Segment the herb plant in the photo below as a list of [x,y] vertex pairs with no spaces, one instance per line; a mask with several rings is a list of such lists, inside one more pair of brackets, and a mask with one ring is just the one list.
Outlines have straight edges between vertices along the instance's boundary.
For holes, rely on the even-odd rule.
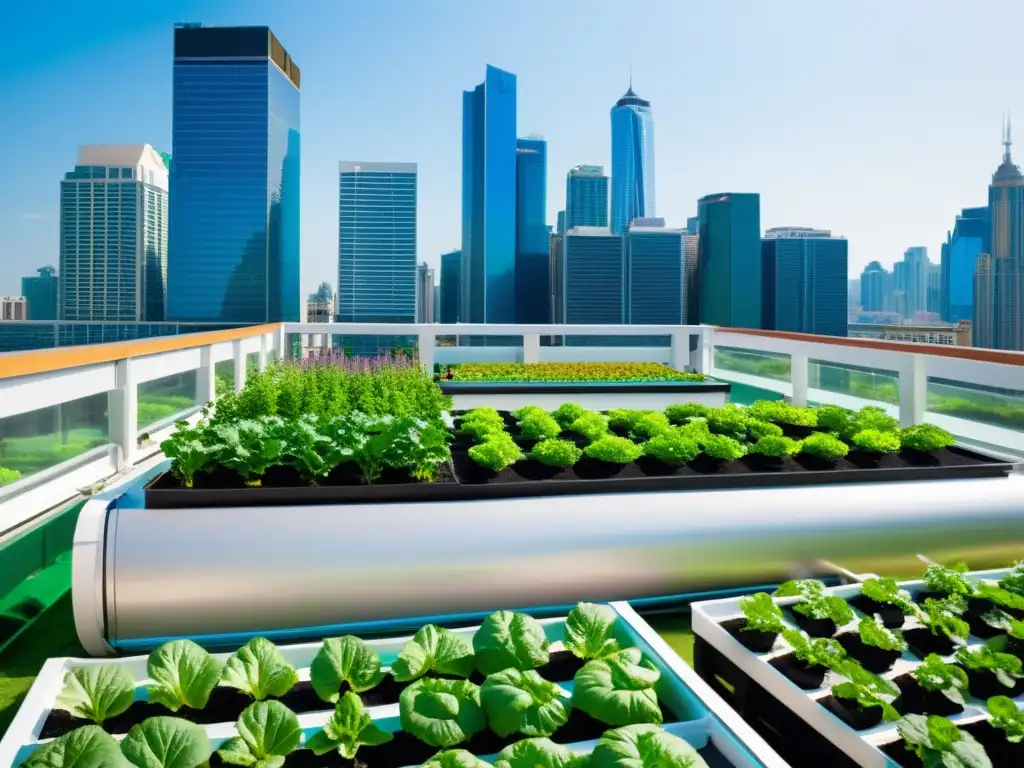
[[479,687],[467,680],[457,680],[424,677],[418,680],[401,692],[399,703],[399,715],[402,729],[429,745],[438,748],[447,748],[469,740],[472,736],[486,727],[486,717],[482,708]]
[[754,418],[772,422],[788,424],[798,426],[813,427],[818,425],[818,416],[817,411],[811,408],[798,406],[782,401],[773,401],[761,400],[753,403],[749,409]]
[[329,422],[321,424],[324,420],[312,415],[304,415],[298,419],[286,423],[275,417],[267,417],[278,422],[276,429],[284,438],[283,463],[294,468],[305,482],[313,482],[329,474],[336,465],[352,456],[352,450],[347,444],[349,439],[347,434],[340,440],[335,439]]
[[928,716],[909,714],[897,722],[897,729],[907,749],[916,755],[925,766],[935,766],[935,768],[992,768],[992,764],[983,747],[970,733],[961,730],[953,723],[943,717],[932,715]]
[[625,438],[610,435],[601,438],[587,446],[584,450],[585,455],[591,458],[611,464],[625,464],[633,462],[642,455],[643,449],[631,441]]
[[825,583],[815,579],[794,579],[781,583],[775,592],[775,597],[801,597],[807,600],[814,600],[824,598]]
[[285,765],[285,758],[300,745],[302,734],[298,718],[288,707],[277,701],[260,701],[249,705],[241,714],[236,724],[236,729],[239,735],[228,740],[217,751],[219,757],[225,764],[260,768],[280,768]]
[[846,658],[846,653],[842,646],[834,639],[826,638],[811,639],[799,631],[792,629],[787,629],[782,632],[783,637],[793,650],[794,656],[808,667],[820,666],[829,669],[833,669]]
[[490,764],[478,758],[466,749],[447,749],[439,752],[422,764],[419,768],[491,768]]
[[930,630],[933,635],[965,640],[970,632],[969,626],[960,616],[964,608],[963,603],[953,599],[939,600],[928,598],[921,607],[918,618]]
[[523,437],[532,440],[544,440],[557,438],[562,430],[561,425],[551,416],[547,413],[542,411],[534,411],[525,415],[519,422]]
[[772,438],[783,437],[783,429],[778,425],[769,421],[760,420],[755,418],[747,421],[747,437],[749,441],[756,443],[763,438],[770,437]]
[[711,409],[704,404],[691,402],[687,403],[670,405],[665,409],[665,413],[671,423],[675,425],[681,425],[686,423],[693,418],[706,418]]
[[619,429],[629,430],[630,418],[632,411],[628,409],[617,408],[606,411],[605,415],[608,420],[609,427]]
[[733,404],[711,409],[706,418],[709,429],[713,433],[730,437],[738,441],[744,440],[746,436],[748,417],[741,408]]
[[132,727],[121,743],[121,753],[132,765],[147,768],[202,768],[213,753],[212,745],[204,727],[178,717],[158,716],[152,717]]
[[642,446],[645,455],[649,456],[668,465],[677,466],[690,462],[700,454],[700,448],[697,442],[683,430],[676,428],[671,428],[653,437]]
[[587,762],[588,768],[708,768],[708,765],[693,746],[683,739],[669,733],[656,725],[638,724],[606,731],[598,741]]
[[828,461],[835,461],[844,457],[849,453],[849,447],[842,440],[827,432],[816,432],[803,440],[800,445],[800,453],[815,456]]
[[480,443],[470,448],[468,454],[471,459],[478,464],[494,472],[499,472],[524,458],[523,452],[509,435],[504,432],[490,434]]
[[856,447],[865,452],[880,454],[888,454],[897,453],[902,449],[899,436],[891,432],[885,432],[874,429],[863,429],[852,436],[851,440]]
[[544,440],[536,444],[528,455],[528,458],[538,461],[548,466],[566,468],[573,466],[582,456],[584,452],[571,441],[554,439],[550,440]]
[[768,435],[758,440],[750,449],[750,453],[772,458],[781,459],[798,453],[800,449],[800,442],[781,436],[774,436]]
[[866,597],[879,603],[896,606],[902,610],[904,614],[913,614],[915,608],[909,593],[900,589],[896,581],[892,578],[883,577],[879,578],[871,578],[864,581],[861,586],[861,594]]
[[849,623],[854,617],[853,611],[842,597],[834,596],[824,596],[817,598],[809,598],[795,604],[792,608],[795,612],[814,620],[821,620],[828,619],[834,622],[837,627]]
[[430,624],[420,628],[411,640],[406,643],[400,651],[397,660],[391,665],[391,672],[396,680],[402,682],[415,680],[431,672],[444,675],[452,675],[467,678],[472,674],[475,664],[472,648],[468,642],[450,630]]
[[956,661],[968,670],[991,673],[1004,687],[1013,688],[1022,676],[1022,661],[1016,656],[1005,653],[997,652],[986,646],[975,648],[962,647],[956,650],[955,657]]
[[586,409],[581,405],[574,403],[564,403],[550,413],[557,422],[565,428],[567,428],[577,419],[586,413]]
[[332,704],[338,701],[342,684],[347,684],[349,690],[357,693],[372,689],[381,682],[382,677],[380,657],[375,650],[353,635],[338,638],[329,638],[324,641],[311,663],[310,670],[310,682],[318,697],[327,702]]
[[162,705],[175,713],[184,706],[198,711],[205,707],[213,690],[219,682],[222,672],[221,666],[205,649],[187,638],[165,643],[149,655],[147,662],[147,673],[152,682],[148,687],[148,700]]
[[709,458],[721,461],[729,461],[738,459],[745,455],[744,449],[740,442],[726,435],[713,434],[703,441],[702,446],[704,452]]
[[981,583],[976,586],[975,595],[979,598],[987,600],[1001,607],[1019,611],[1024,609],[1024,596],[1006,589],[1000,586],[985,583]]
[[269,436],[262,422],[255,420],[242,420],[234,423],[217,424],[213,428],[213,434],[217,437],[216,460],[220,465],[235,470],[243,479],[247,485],[259,485],[260,479],[268,467],[281,463],[285,443],[279,439]]
[[878,406],[865,406],[854,415],[854,433],[864,430],[872,430],[887,433],[898,433],[900,428],[898,420],[890,415],[882,408]]
[[651,662],[643,658],[640,650],[636,648],[626,648],[603,658],[588,661],[575,675],[572,703],[577,708],[594,718],[609,725],[618,726],[645,723],[661,724],[663,719],[655,690],[660,674]]
[[477,667],[485,676],[511,668],[523,671],[534,669],[549,662],[549,643],[541,623],[527,614],[498,610],[487,617],[473,636],[473,650],[475,654]]
[[907,643],[901,635],[888,629],[872,617],[863,617],[860,621],[858,627],[859,638],[864,645],[886,651],[902,651],[906,649]]
[[901,444],[903,448],[924,452],[931,452],[954,445],[955,439],[949,432],[933,425],[921,423],[913,425],[901,430],[900,435]]
[[477,440],[483,440],[492,435],[504,433],[504,423],[500,416],[492,418],[485,415],[474,417],[467,414],[459,424],[459,430],[472,436]]
[[615,627],[617,619],[615,612],[606,606],[589,603],[580,603],[566,616],[564,645],[572,654],[581,659],[587,660],[605,657],[621,650],[615,638]]
[[170,437],[161,443],[160,448],[166,457],[172,459],[172,472],[186,488],[193,488],[195,474],[213,464],[215,455],[208,443],[204,441],[201,430],[189,426],[188,421],[180,421],[175,424],[176,430]]
[[949,700],[961,705],[964,704],[964,693],[968,687],[968,680],[966,674],[960,667],[944,662],[941,657],[933,653],[926,656],[921,664],[914,669],[912,673],[920,687],[925,691],[942,693]]
[[108,768],[117,768],[126,764],[118,742],[97,725],[88,725],[73,730],[50,742],[41,745],[21,764],[23,768]]
[[[494,768],[584,768],[588,762],[588,756],[577,756],[569,747],[554,742],[547,738],[526,738],[518,741],[504,748],[497,756],[494,763]],[[489,768],[488,763],[481,766],[451,766],[451,768]]]
[[937,564],[931,564],[927,566],[923,578],[924,586],[930,591],[946,595],[956,595],[969,596],[973,594],[975,588],[965,575],[969,570],[966,563],[960,562],[948,567]]
[[842,439],[849,439],[854,433],[854,423],[856,415],[854,411],[836,405],[826,405],[819,408],[817,414],[818,426],[822,427]]
[[635,439],[646,440],[666,432],[670,429],[671,425],[668,418],[664,413],[656,412],[650,412],[642,416],[631,424],[630,433]]
[[76,717],[87,720],[101,726],[108,719],[121,714],[126,711],[133,702],[135,687],[135,682],[123,666],[89,665],[68,670],[65,675],[63,689],[56,699],[55,708],[67,711]]
[[1014,701],[1006,696],[996,696],[988,700],[987,705],[988,712],[991,716],[991,724],[995,727],[1003,730],[1008,742],[1018,744],[1024,741],[1024,711],[1018,708]]
[[307,742],[307,747],[317,755],[337,752],[344,760],[354,760],[361,746],[378,746],[393,740],[393,735],[381,729],[374,724],[358,695],[350,691],[339,699],[334,711],[322,730],[314,734]]
[[742,629],[746,631],[754,631],[770,633],[779,633],[784,629],[782,609],[774,601],[768,593],[762,592],[740,598],[739,607],[747,622]]
[[542,408],[535,405],[526,405],[512,412],[512,416],[518,421],[522,421],[528,414],[535,413],[548,413]]
[[1011,571],[1007,574],[998,582],[998,586],[1005,590],[1019,595],[1024,596],[1024,563],[1017,563]]
[[590,441],[594,441],[608,434],[609,429],[607,418],[599,413],[588,411],[572,422],[569,428],[572,431],[584,436]]
[[836,672],[847,680],[832,686],[832,694],[838,698],[853,701],[861,708],[878,707],[882,709],[883,720],[891,722],[899,719],[899,714],[885,697],[896,697],[900,692],[891,682],[866,670],[854,660],[848,659],[836,666]]
[[235,688],[247,694],[257,701],[261,701],[270,697],[279,698],[289,691],[299,680],[298,675],[294,667],[287,662],[281,652],[272,642],[265,638],[259,637],[252,639],[230,656],[226,662],[220,685]]
[[490,729],[498,735],[504,737],[519,733],[529,737],[545,737],[553,735],[557,730],[568,722],[571,706],[570,693],[554,683],[545,680],[534,670],[521,671],[514,668],[509,668],[487,677],[480,689],[480,698]]

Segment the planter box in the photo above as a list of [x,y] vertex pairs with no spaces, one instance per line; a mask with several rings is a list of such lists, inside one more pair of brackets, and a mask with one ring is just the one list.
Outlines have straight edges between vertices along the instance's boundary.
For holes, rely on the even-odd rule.
[[534,382],[464,382],[439,379],[438,384],[443,392],[453,398],[453,409],[466,410],[481,406],[512,411],[526,405],[534,405],[552,410],[566,402],[575,402],[589,410],[601,411],[616,408],[663,411],[669,405],[685,402],[697,402],[713,407],[726,405],[731,388],[731,384],[708,379],[703,382],[669,381],[663,382],[580,382],[568,383]]
[[[708,689],[626,604],[613,605],[620,617],[616,627],[621,644],[639,647],[663,674],[658,689],[659,700],[677,717],[664,725],[666,730],[686,740],[705,754],[713,766],[731,765],[737,768],[784,768],[785,764]],[[145,655],[125,658],[98,660],[62,658],[49,660],[39,674],[0,745],[0,765],[17,765],[39,745],[49,740],[41,737],[67,670],[92,665],[116,665],[125,667],[137,682],[136,701],[145,701],[147,679]],[[321,643],[279,646],[286,659],[299,671],[300,686],[309,679],[309,666]],[[312,709],[297,713],[306,739],[324,726],[332,711],[331,706],[315,699]],[[395,732],[400,730],[397,702],[367,707],[371,716],[380,727]],[[378,651],[386,668],[410,636],[367,641]],[[237,734],[232,720],[204,725],[215,747]],[[553,645],[552,652],[560,651],[564,632],[564,618],[541,621]],[[570,742],[576,752],[590,751],[597,738],[588,741]],[[477,627],[455,630],[468,641]],[[571,680],[555,680],[571,691]],[[216,654],[223,661],[229,654]],[[724,711],[720,718],[714,707]],[[425,759],[436,750],[428,749]],[[289,693],[284,700],[290,704]]]
[[[701,676],[721,688],[723,682],[732,688],[733,705],[742,708],[748,721],[759,722],[779,735],[783,756],[801,765],[859,766],[863,768],[880,768],[896,765],[878,748],[899,738],[894,723],[883,723],[857,731],[827,707],[831,686],[843,678],[827,671],[820,688],[803,690],[771,662],[790,653],[790,646],[779,636],[769,652],[757,653],[747,649],[722,625],[742,617],[737,597],[696,603],[692,606],[696,667]],[[966,705],[961,713],[950,716],[950,720],[961,725],[988,719],[985,701],[965,695]],[[907,675],[920,664],[920,659],[908,648],[881,677],[892,681]],[[860,584],[829,588],[825,592],[849,600],[860,595]],[[1006,574],[1007,570],[978,571],[970,575],[975,578],[995,582]],[[923,590],[922,581],[903,582],[899,586],[915,596]],[[852,629],[865,614],[855,609],[855,620],[847,627],[839,627],[835,636]],[[776,603],[784,608],[801,601],[800,597],[776,598]],[[908,617],[902,631],[920,628],[920,624]],[[784,619],[788,626],[796,628],[794,613],[787,611]],[[971,635],[967,647],[978,647],[983,641]],[[1018,705],[1024,707],[1024,699],[1017,698]]]

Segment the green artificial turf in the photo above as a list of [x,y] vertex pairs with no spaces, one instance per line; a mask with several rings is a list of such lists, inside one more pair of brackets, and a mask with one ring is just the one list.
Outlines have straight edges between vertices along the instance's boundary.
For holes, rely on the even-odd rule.
[[694,667],[693,657],[694,635],[691,626],[691,614],[686,612],[679,613],[646,615],[643,617],[647,622],[689,666]]

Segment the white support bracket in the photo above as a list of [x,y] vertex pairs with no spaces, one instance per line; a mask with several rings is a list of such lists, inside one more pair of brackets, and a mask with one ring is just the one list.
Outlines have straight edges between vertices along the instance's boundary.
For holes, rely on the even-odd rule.
[[713,368],[713,354],[714,344],[713,340],[714,328],[710,326],[700,326],[696,333],[697,341],[696,347],[690,354],[691,366],[694,372],[710,376]]
[[421,367],[429,374],[433,373],[436,351],[436,334],[432,331],[422,331],[418,334],[417,347],[418,355]]
[[540,334],[528,333],[530,334],[523,334],[523,363],[540,363]]
[[138,413],[137,386],[132,375],[132,359],[117,360],[115,367],[115,387],[108,395],[109,431],[110,439],[117,447],[117,465],[119,472],[134,466],[138,442]]
[[792,396],[791,401],[793,405],[800,406],[806,406],[808,401],[809,373],[809,360],[806,354],[793,354],[790,355],[791,367],[791,376]]
[[690,350],[690,333],[687,331],[676,331],[670,335],[670,366],[674,369],[680,371],[686,371],[689,367],[691,363]]
[[913,354],[901,355],[899,375],[899,414],[901,427],[907,427],[923,422],[927,400],[927,376],[925,364],[926,360],[925,355]]
[[258,371],[262,372],[266,370],[268,358],[268,348],[270,345],[268,342],[268,334],[262,334],[260,337],[260,347],[258,355]]
[[242,340],[234,340],[232,348],[233,352],[234,374],[234,392],[241,392],[245,385],[246,371],[246,357],[243,351],[242,344]]
[[213,345],[207,345],[200,350],[200,366],[196,372],[196,396],[197,404],[202,407],[216,399],[216,368],[213,356]]

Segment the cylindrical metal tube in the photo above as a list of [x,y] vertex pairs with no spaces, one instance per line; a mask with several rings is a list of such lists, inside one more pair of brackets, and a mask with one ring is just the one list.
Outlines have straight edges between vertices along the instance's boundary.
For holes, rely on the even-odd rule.
[[[106,636],[112,640],[247,633],[436,614],[667,595],[717,584],[763,582],[787,576],[794,567],[821,558],[837,562],[922,552],[955,552],[965,557],[996,545],[1024,547],[1024,475],[996,479],[839,485],[709,492],[622,494],[461,502],[322,507],[195,509],[111,509],[109,518],[83,515],[79,539],[105,540],[103,556],[75,570],[75,591],[97,608],[76,608],[76,622],[89,625],[82,611],[105,611]],[[102,582],[103,600],[94,599]]]

